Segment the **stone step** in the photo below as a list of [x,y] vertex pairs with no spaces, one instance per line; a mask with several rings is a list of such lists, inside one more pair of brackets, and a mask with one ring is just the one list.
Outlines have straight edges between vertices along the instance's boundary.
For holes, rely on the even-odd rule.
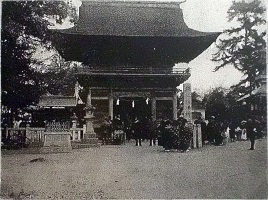
[[85,138],[81,140],[81,143],[84,144],[97,144],[99,140],[97,139],[99,138]]
[[98,144],[81,143],[72,143],[72,148],[74,149],[85,148],[100,147],[100,144],[96,143]]

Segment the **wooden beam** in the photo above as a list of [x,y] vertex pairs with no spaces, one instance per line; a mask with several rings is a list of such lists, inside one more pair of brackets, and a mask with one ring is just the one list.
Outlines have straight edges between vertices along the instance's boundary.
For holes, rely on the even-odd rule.
[[108,100],[108,96],[103,96],[101,97],[91,97],[92,100]]
[[156,97],[156,100],[173,100],[173,97]]

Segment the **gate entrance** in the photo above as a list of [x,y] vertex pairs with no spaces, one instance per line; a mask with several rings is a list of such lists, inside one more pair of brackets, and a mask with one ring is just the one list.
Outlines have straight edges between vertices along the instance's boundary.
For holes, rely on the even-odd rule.
[[151,102],[141,97],[122,97],[120,98],[114,102],[114,116],[116,116],[120,115],[120,119],[124,122],[127,120],[133,121],[136,118],[141,119],[151,116]]

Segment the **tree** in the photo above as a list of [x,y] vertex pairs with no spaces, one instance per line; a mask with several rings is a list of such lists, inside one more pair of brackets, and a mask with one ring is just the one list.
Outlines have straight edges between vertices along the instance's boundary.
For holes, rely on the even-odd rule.
[[204,107],[201,95],[194,91],[193,91],[191,95],[192,97],[192,107],[201,108],[203,108]]
[[31,104],[37,100],[41,92],[40,83],[40,73],[31,68],[30,66],[33,61],[32,56],[37,47],[43,46],[51,49],[51,45],[50,41],[52,36],[49,26],[53,26],[52,19],[61,24],[68,16],[72,20],[76,20],[75,7],[63,1],[2,1],[2,18],[1,41],[1,55],[2,61],[1,66],[2,96],[2,104],[14,110]]
[[217,87],[219,88],[215,88],[206,94],[205,95],[203,99],[203,103],[205,104],[206,110],[206,116],[210,117],[211,116],[215,116],[217,120],[222,121],[223,123],[224,120],[231,121],[231,120],[240,122],[244,119],[247,114],[248,110],[246,106],[242,105],[238,102],[236,100],[239,96],[240,90],[237,89],[237,87],[233,87],[232,86],[230,90],[223,89],[225,88]]
[[241,81],[238,85],[239,86],[249,81],[250,86],[247,92],[251,92],[256,85],[255,80],[256,75],[265,69],[266,65],[266,59],[265,61],[266,53],[266,43],[264,39],[266,32],[264,31],[260,31],[260,27],[266,23],[264,19],[265,7],[263,7],[260,0],[256,0],[248,2],[243,1],[239,2],[235,2],[234,0],[232,5],[228,11],[228,21],[236,21],[238,25],[237,27],[231,28],[224,31],[227,36],[227,39],[221,39],[219,44],[217,45],[218,51],[217,53],[213,55],[213,59],[212,60],[221,63],[215,68],[215,72],[221,68],[231,64],[233,66],[244,74],[245,79]]
[[50,57],[49,58],[49,62],[45,62],[43,61],[36,63],[39,69],[37,70],[42,70],[41,74],[39,77],[39,81],[41,85],[42,92],[43,94],[48,92],[49,93],[55,95],[61,94],[62,95],[70,96],[74,95],[74,89],[76,81],[76,77],[75,74],[77,71],[80,66],[81,68],[81,64],[70,61],[66,62],[57,52]]
[[228,118],[227,113],[228,115],[227,109],[225,96],[225,92],[223,88],[219,87],[212,90],[208,93],[204,95],[203,102],[205,104],[206,110],[206,116],[215,116],[217,120],[218,120],[222,121],[227,119]]

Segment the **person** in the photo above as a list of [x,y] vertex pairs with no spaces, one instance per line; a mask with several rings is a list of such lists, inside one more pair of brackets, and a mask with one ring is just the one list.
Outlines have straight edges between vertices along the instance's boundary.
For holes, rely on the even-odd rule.
[[160,139],[161,143],[160,142],[161,146],[166,150],[164,151],[170,151],[172,148],[172,124],[170,120],[165,116],[164,115],[164,119],[160,122],[159,131],[161,135],[161,141]]
[[215,146],[219,146],[222,145],[223,141],[222,133],[225,132],[226,132],[227,128],[227,126],[226,122],[223,122],[217,121],[215,127],[216,125],[215,134]]
[[112,123],[110,115],[109,117],[105,118],[103,125],[103,131],[102,144],[108,144],[108,140],[111,138],[112,128]]
[[254,116],[254,121],[255,127],[256,137],[257,139],[261,139],[262,138],[261,125],[260,119],[259,121],[256,117],[255,118]]
[[246,127],[247,121],[243,120],[241,123],[241,129],[242,127],[241,136],[241,140],[246,141],[247,139],[247,132]]
[[238,125],[235,130],[235,132],[237,140],[241,140],[242,130],[239,125]]
[[134,122],[133,124],[134,134],[134,138],[136,142],[136,146],[142,146],[141,142],[142,132],[142,125],[139,119],[136,117]]
[[128,116],[127,117],[124,124],[124,131],[126,135],[126,140],[129,142],[132,136],[131,135],[131,131],[132,133],[131,128],[131,122]]
[[179,139],[180,143],[179,148],[182,152],[188,152],[190,148],[192,136],[192,131],[188,128],[190,127],[186,127],[187,120],[184,118],[180,118],[179,121]]
[[235,120],[231,120],[231,122],[229,124],[229,131],[231,142],[235,142],[236,132],[235,131],[237,127],[237,124],[233,121]]
[[150,132],[149,127],[149,119],[148,117],[144,117],[142,118],[141,119],[141,133],[142,131],[141,135],[142,141],[145,141],[145,139],[148,140],[149,138],[149,130]]
[[120,115],[116,115],[114,118],[113,123],[113,128],[114,130],[118,130],[122,128],[122,123],[120,117]]
[[156,122],[157,121],[153,120],[150,116],[148,125],[149,127],[149,131],[148,135],[150,142],[150,146],[156,145],[156,136],[157,138],[156,131],[156,125],[157,127]]
[[207,130],[207,136],[209,143],[213,144],[215,142],[215,138],[217,130],[217,125],[215,120],[215,116],[211,116],[209,119],[209,122],[208,122],[206,130]]
[[267,120],[263,117],[261,117],[260,122],[260,127],[261,137],[262,139],[266,138],[267,134]]
[[228,141],[228,124],[229,123],[225,122],[220,126],[222,126],[221,129],[222,145],[226,145]]
[[255,133],[256,127],[255,120],[254,116],[250,116],[245,126],[246,127],[247,135],[250,140],[250,149],[248,150],[254,150],[255,148],[255,143],[256,131]]

